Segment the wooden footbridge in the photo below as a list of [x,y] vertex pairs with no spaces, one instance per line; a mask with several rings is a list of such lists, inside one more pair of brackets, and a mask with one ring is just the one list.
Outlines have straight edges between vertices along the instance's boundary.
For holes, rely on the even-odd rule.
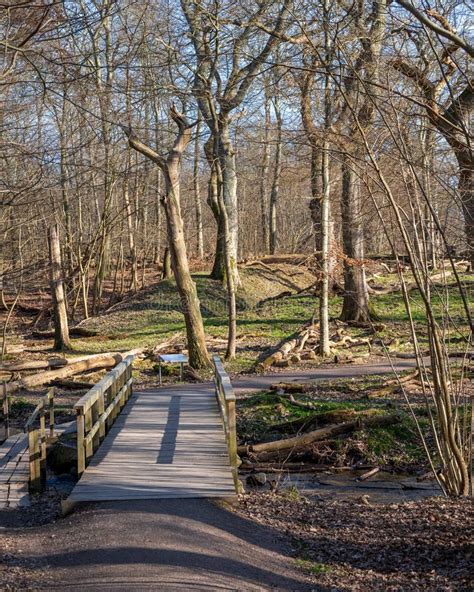
[[77,425],[78,474],[80,478],[65,505],[88,501],[235,496],[237,489],[237,464],[235,418],[235,396],[229,379],[218,356],[214,358],[215,376],[215,389],[184,385],[132,392],[132,380],[131,376],[133,357],[129,356],[76,403]]
[[[65,511],[77,502],[90,501],[234,496],[238,490],[235,412],[235,397],[232,386],[219,358],[214,356],[215,388],[189,384],[138,391],[132,389],[132,355],[120,363],[75,404],[77,436],[77,469],[79,480],[65,504]],[[74,425],[54,425],[54,394],[51,389],[42,399],[25,425],[25,431],[10,438],[0,448],[0,507],[15,507],[28,504],[28,489],[38,491],[45,482],[47,447],[65,431],[73,431]]]

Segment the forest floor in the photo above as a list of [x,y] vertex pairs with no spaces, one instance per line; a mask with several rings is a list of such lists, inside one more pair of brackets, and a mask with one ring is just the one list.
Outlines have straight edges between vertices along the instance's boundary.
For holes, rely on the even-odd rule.
[[307,498],[292,491],[277,493],[255,493],[244,496],[241,501],[241,512],[258,523],[272,528],[291,537],[298,563],[320,589],[335,591],[434,592],[466,592],[472,589],[472,576],[474,565],[474,550],[472,544],[472,527],[474,523],[474,512],[472,501],[467,499],[450,500],[439,497],[403,503],[373,504],[365,499],[351,500]]
[[[315,276],[299,257],[289,256],[272,263],[271,259],[241,266],[242,286],[238,292],[237,355],[235,360],[227,364],[228,371],[235,373],[253,373],[260,362],[281,342],[306,325],[312,318],[318,305],[318,299],[314,295]],[[129,292],[124,294],[119,301],[104,307],[100,314],[80,322],[80,326],[98,332],[94,337],[74,338],[70,356],[112,351],[124,351],[136,348],[153,348],[163,342],[171,342],[177,350],[185,347],[184,323],[174,280],[155,281],[137,293]],[[376,320],[372,325],[359,327],[344,325],[344,331],[354,339],[368,339],[371,344],[345,348],[334,348],[330,361],[365,363],[384,358],[388,355],[407,354],[414,350],[406,312],[400,292],[396,291],[388,294],[371,295],[372,314]],[[214,353],[224,353],[227,330],[226,290],[221,282],[211,280],[205,271],[196,271],[194,275],[200,299],[209,349]],[[29,359],[47,355],[51,341],[31,337],[31,326],[37,316],[37,311],[28,312],[28,305],[47,302],[47,286],[40,293],[28,294],[21,298],[26,309],[20,309],[10,322],[9,344],[21,343],[29,349]],[[446,291],[437,288],[433,289],[433,305],[440,323],[447,319],[457,328],[446,333],[446,338],[452,350],[463,349],[463,343],[468,332],[461,298],[456,288],[452,286]],[[417,290],[411,290],[410,295],[413,317],[421,349],[427,347],[423,304]],[[374,262],[371,269],[372,284],[380,287],[397,285],[397,274],[382,272],[380,265]],[[337,320],[341,310],[342,296],[334,295],[330,300],[331,332],[335,331],[342,326]],[[473,274],[460,274],[469,301],[474,297]],[[300,363],[298,368],[304,369],[328,362],[319,359]],[[35,328],[42,329],[50,327],[49,315],[45,314]],[[146,361],[142,366],[146,374],[154,365]],[[5,360],[16,359],[18,354],[7,354]],[[407,271],[404,279],[410,284],[411,278]],[[42,346],[45,351],[32,352]]]

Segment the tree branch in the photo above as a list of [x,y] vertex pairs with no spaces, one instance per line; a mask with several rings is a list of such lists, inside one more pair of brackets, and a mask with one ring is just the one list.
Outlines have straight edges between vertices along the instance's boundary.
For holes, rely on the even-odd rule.
[[130,127],[122,125],[120,125],[122,130],[128,138],[129,145],[136,150],[154,162],[163,170],[166,166],[166,160],[138,138]]
[[406,0],[396,0],[399,5],[400,5],[412,14],[417,20],[439,35],[449,40],[464,50],[472,57],[474,57],[474,47],[472,46],[453,31],[439,25],[431,20],[409,2]]

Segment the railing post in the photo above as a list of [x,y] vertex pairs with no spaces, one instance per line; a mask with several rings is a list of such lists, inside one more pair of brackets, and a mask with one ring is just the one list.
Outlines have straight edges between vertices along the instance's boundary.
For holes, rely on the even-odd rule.
[[[92,421],[92,407],[89,407],[86,411],[84,415],[84,432],[85,436],[87,436],[93,424]],[[93,442],[90,438],[85,441],[85,461],[87,465],[88,460],[93,454]]]
[[81,410],[77,409],[77,469],[78,474],[79,478],[83,473],[85,469],[85,449],[84,445],[85,429],[85,425],[84,416]]
[[127,369],[127,382],[130,381],[130,383],[128,387],[127,388],[127,402],[130,397],[131,397],[132,393],[132,362],[130,362]]
[[[102,391],[99,397],[98,404],[98,412],[99,418],[102,416],[105,410],[105,403],[104,399],[105,395],[103,391]],[[99,445],[102,440],[105,436],[105,431],[106,429],[105,422],[102,422],[99,428]]]
[[[117,394],[118,390],[117,389],[118,385],[116,380],[114,380],[110,388],[110,401],[112,402],[115,398]],[[112,411],[109,417],[110,417],[109,429],[114,422],[117,415],[116,408],[116,406]]]
[[54,397],[54,388],[52,388],[48,391],[49,411],[49,436],[50,438],[54,438],[54,426],[55,420]]
[[238,467],[237,445],[236,426],[236,411],[235,398],[226,402],[227,411],[228,433],[228,441],[229,455],[232,472],[234,481],[234,485],[237,493],[239,492]]
[[7,382],[3,381],[3,399],[2,403],[4,419],[5,423],[5,437],[8,438],[10,434],[9,425],[9,402],[7,388],[6,383]]
[[32,426],[28,426],[29,463],[30,486],[33,491],[41,491],[41,479],[40,456],[39,430]]

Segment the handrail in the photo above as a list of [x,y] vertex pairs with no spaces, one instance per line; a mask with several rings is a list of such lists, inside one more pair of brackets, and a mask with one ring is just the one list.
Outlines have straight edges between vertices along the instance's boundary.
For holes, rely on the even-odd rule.
[[77,470],[79,478],[84,471],[89,460],[98,448],[101,442],[128,400],[132,392],[132,366],[134,355],[129,355],[112,370],[108,373],[82,397],[75,404],[77,427]]
[[3,381],[2,396],[2,407],[3,417],[5,425],[5,439],[8,439],[10,435],[10,403],[6,383],[7,382]]
[[[24,430],[28,435],[29,463],[29,474],[30,486],[33,490],[37,491],[41,489],[45,473],[46,455],[46,450],[47,442],[54,437],[54,424],[55,420],[54,403],[54,389],[52,388],[43,396],[30,416],[24,426]],[[48,420],[49,434],[46,433],[46,408],[48,410],[49,422]],[[39,429],[35,424],[39,418]]]
[[239,463],[237,452],[236,419],[236,397],[229,377],[226,372],[219,356],[215,355],[213,360],[215,371],[215,385],[216,395],[222,417],[229,455],[234,484],[236,492],[239,493],[238,469]]

